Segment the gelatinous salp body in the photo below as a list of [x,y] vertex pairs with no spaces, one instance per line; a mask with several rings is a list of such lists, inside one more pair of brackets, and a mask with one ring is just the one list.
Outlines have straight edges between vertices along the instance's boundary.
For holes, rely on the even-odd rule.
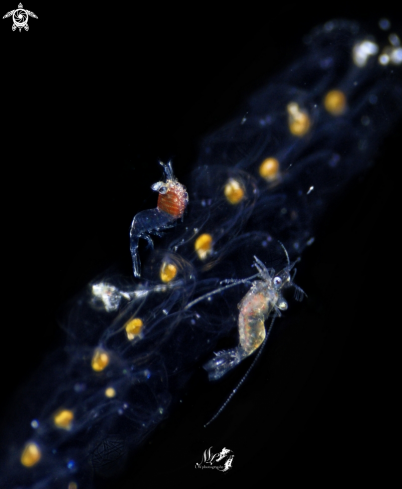
[[[16,406],[15,422],[7,422],[10,435],[1,456],[0,487],[78,489],[91,487],[91,477],[111,476],[167,416],[173,404],[179,401],[193,373],[198,372],[201,385],[208,377],[201,367],[209,359],[212,378],[219,378],[240,360],[261,349],[268,321],[283,309],[281,295],[275,288],[275,270],[289,271],[274,244],[281,240],[293,261],[314,241],[320,220],[334,196],[369,165],[382,139],[400,114],[401,87],[398,43],[392,35],[384,44],[365,34],[355,22],[335,21],[316,29],[307,37],[305,51],[295,62],[248,100],[231,121],[203,140],[198,161],[183,178],[187,188],[180,194],[175,187],[165,186],[173,179],[170,175],[155,188],[159,193],[157,207],[137,214],[133,220],[131,250],[136,280],[130,270],[114,275],[105,272],[78,295],[70,312],[63,320],[63,347],[50,356],[29,387],[24,401]],[[155,249],[144,257],[141,272],[138,257],[138,239],[145,239],[152,245],[151,234],[158,236]],[[247,281],[253,256],[258,256],[270,276]],[[15,324],[40,328],[43,322],[35,319],[40,308],[36,304],[25,318],[16,317]],[[221,358],[210,360],[221,339],[236,347],[223,350]],[[34,287],[19,287],[19,301],[24,300]],[[241,281],[229,288],[220,289],[221,280]],[[119,252],[130,259],[129,250],[123,247]],[[47,291],[44,286],[40,293],[42,304]],[[258,416],[265,421],[265,412],[261,409]]]

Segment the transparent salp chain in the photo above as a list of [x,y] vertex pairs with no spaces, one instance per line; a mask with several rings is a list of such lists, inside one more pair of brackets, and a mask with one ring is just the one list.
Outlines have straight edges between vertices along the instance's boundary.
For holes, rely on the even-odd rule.
[[[25,390],[25,402],[16,406],[2,439],[0,483],[1,489],[91,489],[94,480],[117,476],[133,454],[170,413],[195,374],[217,381],[244,359],[260,351],[274,318],[287,308],[287,288],[295,289],[299,300],[303,294],[293,281],[294,264],[315,238],[319,224],[332,198],[369,166],[381,141],[401,115],[402,86],[401,81],[402,52],[398,35],[392,32],[383,43],[365,34],[356,22],[332,21],[315,29],[306,37],[304,54],[241,106],[235,118],[202,141],[197,162],[179,182],[173,174],[174,163],[162,164],[166,179],[151,186],[159,195],[156,208],[140,211],[132,209],[133,220],[124,253],[133,261],[130,275],[110,271],[92,280],[73,300],[63,322],[65,345],[50,356]],[[149,249],[138,248],[139,239],[146,239]],[[257,271],[250,277],[252,263]]]

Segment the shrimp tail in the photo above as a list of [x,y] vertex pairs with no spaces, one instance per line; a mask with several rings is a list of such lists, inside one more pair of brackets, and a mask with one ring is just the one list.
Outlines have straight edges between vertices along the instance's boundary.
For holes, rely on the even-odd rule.
[[223,376],[230,370],[240,363],[245,356],[246,356],[242,347],[218,352],[214,353],[215,357],[208,361],[203,367],[207,371],[208,375],[210,381],[218,380]]

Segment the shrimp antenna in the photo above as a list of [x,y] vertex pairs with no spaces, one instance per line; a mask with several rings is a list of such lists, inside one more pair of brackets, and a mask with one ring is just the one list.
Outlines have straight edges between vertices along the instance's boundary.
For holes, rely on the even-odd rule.
[[284,251],[285,254],[287,259],[288,266],[290,266],[290,261],[288,253],[285,247],[281,241],[279,239],[278,241]]
[[159,164],[162,166],[166,176],[167,180],[176,180],[176,179],[173,172],[171,161],[167,161],[169,162],[166,164],[165,164],[160,160],[159,159]]
[[245,381],[256,364],[261,355],[265,345],[272,330],[273,325],[276,318],[278,314],[275,314],[272,319],[269,328],[265,337],[258,351],[258,352],[253,361],[242,378],[216,413],[204,426],[204,428],[210,425],[213,421],[217,419],[218,417],[227,406],[238,391],[240,387]]
[[218,288],[213,291],[200,296],[187,304],[184,310],[187,310],[197,303],[211,296],[219,293],[227,289],[243,283],[250,283],[252,279],[259,277],[261,273],[258,273],[244,279],[230,279],[221,281],[221,284],[229,284]]

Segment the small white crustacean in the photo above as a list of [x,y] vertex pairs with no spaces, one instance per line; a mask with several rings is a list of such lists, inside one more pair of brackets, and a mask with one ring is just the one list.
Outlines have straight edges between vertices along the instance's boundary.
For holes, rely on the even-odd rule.
[[[279,317],[282,311],[287,309],[288,305],[282,294],[283,289],[290,287],[295,287],[295,298],[300,301],[305,293],[293,283],[293,278],[290,273],[296,263],[289,263],[284,269],[276,274],[274,269],[269,269],[254,255],[254,264],[258,271],[257,275],[252,277],[260,280],[254,280],[251,287],[238,305],[239,311],[238,323],[239,337],[239,345],[231,349],[216,352],[214,358],[207,362],[204,367],[208,374],[210,380],[216,380],[220,378],[246,358],[255,352],[262,344],[267,336],[265,322],[272,313]],[[245,283],[244,279],[232,283]]]

